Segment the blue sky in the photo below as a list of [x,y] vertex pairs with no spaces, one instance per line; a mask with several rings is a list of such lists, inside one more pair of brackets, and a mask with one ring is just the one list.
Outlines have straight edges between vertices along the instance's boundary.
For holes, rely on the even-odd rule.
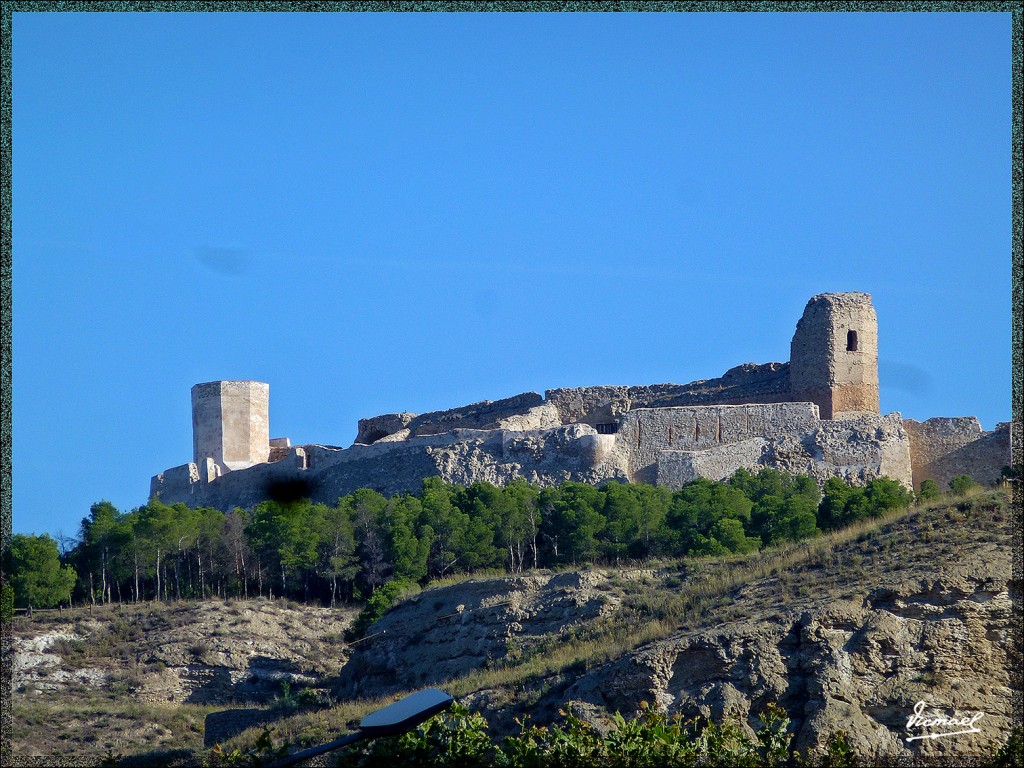
[[787,361],[792,332],[808,298],[823,291],[871,292],[880,323],[881,409],[911,417],[977,415],[986,430],[1010,418],[1011,35],[1009,14],[18,14],[13,22],[13,531],[74,533],[92,503],[103,498],[126,510],[145,503],[152,474],[191,460],[190,386],[215,379],[256,379],[271,383],[271,433],[301,443],[351,444],[358,418],[404,410],[421,412],[563,386],[680,382],[713,377],[742,362]]

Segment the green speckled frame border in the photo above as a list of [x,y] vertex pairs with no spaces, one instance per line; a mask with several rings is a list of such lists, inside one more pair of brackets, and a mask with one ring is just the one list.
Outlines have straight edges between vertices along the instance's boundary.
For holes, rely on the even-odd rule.
[[[3,173],[3,193],[0,199],[0,317],[0,549],[2,568],[0,584],[7,585],[9,543],[12,517],[12,300],[12,36],[13,14],[28,12],[509,12],[1005,12],[1012,13],[1012,258],[1012,455],[1018,478],[1013,483],[1014,577],[1019,584],[1024,574],[1024,527],[1021,470],[1024,451],[1022,392],[1022,343],[1024,339],[1024,292],[1022,288],[1022,243],[1024,147],[1022,109],[1024,2],[967,2],[906,0],[902,2],[825,2],[750,0],[731,2],[600,2],[512,2],[479,2],[459,1],[415,2],[205,1],[104,2],[15,0],[1,3],[0,30],[0,65],[2,116],[0,123],[0,167]],[[13,655],[6,617],[0,617],[0,762],[4,765],[54,765],[53,758],[44,761],[19,758],[12,753],[10,738]],[[1024,616],[1019,602],[1014,603],[1013,632],[1018,654],[1024,647]],[[1014,693],[1013,708],[1019,718],[1024,708],[1022,693],[1023,670],[1011,670]],[[72,765],[81,761],[69,760],[63,764]]]

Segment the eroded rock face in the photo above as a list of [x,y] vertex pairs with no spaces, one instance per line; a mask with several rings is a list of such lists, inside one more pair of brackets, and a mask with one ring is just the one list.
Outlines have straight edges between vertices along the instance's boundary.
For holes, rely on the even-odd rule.
[[[536,574],[466,582],[426,592],[402,602],[368,630],[366,640],[355,645],[353,656],[341,672],[338,693],[340,697],[375,696],[436,684],[497,662],[514,661],[540,639],[551,639],[587,626],[617,611],[621,605],[621,592],[601,570],[555,574]],[[644,579],[652,572],[639,570],[618,575],[620,579]]]
[[[479,690],[463,701],[486,716],[494,733],[516,732],[515,718],[529,715],[539,725],[559,718],[558,710],[568,709],[604,730],[613,711],[632,717],[647,705],[688,718],[703,717],[718,721],[730,714],[753,731],[768,703],[779,703],[789,715],[796,748],[817,754],[842,730],[862,761],[979,755],[1004,742],[1012,725],[1014,696],[1020,696],[1021,648],[1014,645],[1014,627],[1019,615],[1021,585],[1012,572],[1008,514],[1001,500],[952,504],[942,509],[917,511],[830,550],[815,551],[807,542],[794,549],[793,559],[766,578],[752,578],[722,592],[700,614],[684,613],[674,632],[603,663],[591,661],[583,674],[579,664],[507,687]],[[635,606],[667,597],[671,590],[710,589],[724,572],[696,564],[692,570],[636,571],[627,581],[613,571],[515,577],[467,582],[423,593],[393,610],[370,630],[371,637],[342,672],[342,694],[371,696],[434,684],[495,664],[514,663],[514,653],[561,646],[573,634],[594,638],[610,626],[638,627]],[[907,723],[918,705],[952,718],[981,714],[978,733],[910,741],[906,738],[937,732]]]
[[[1009,642],[1014,598],[1019,599],[1019,588],[990,573],[934,580],[898,582],[877,589],[865,603],[838,603],[819,610],[779,614],[762,621],[733,623],[657,643],[587,675],[566,691],[565,698],[593,705],[596,712],[638,711],[642,701],[688,717],[703,716],[717,721],[730,712],[749,725],[758,723],[757,716],[767,702],[779,702],[795,722],[796,747],[819,752],[832,736],[844,730],[857,754],[870,759],[974,753],[1001,744],[1012,725],[1010,668],[1018,661]],[[906,737],[930,732],[906,726],[919,700],[950,715],[984,712],[980,734],[907,742]]]
[[151,615],[133,608],[101,618],[84,615],[70,625],[73,629],[33,633],[26,631],[14,637],[14,690],[42,692],[65,689],[76,684],[103,690],[116,683],[142,701],[205,702],[266,702],[281,694],[283,680],[294,686],[319,686],[340,669],[348,654],[341,637],[354,615],[353,609],[335,610],[306,606],[291,608],[263,600],[228,603],[217,601],[183,605],[178,612],[165,606]]

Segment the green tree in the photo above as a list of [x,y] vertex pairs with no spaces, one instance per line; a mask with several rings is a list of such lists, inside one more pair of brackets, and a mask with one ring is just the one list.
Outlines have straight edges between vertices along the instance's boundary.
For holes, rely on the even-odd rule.
[[425,579],[428,569],[427,565],[433,531],[421,537],[417,529],[422,510],[420,501],[415,497],[407,495],[393,497],[388,501],[386,515],[388,535],[389,556],[392,564],[393,578],[397,580],[412,583]]
[[730,486],[740,488],[753,504],[748,532],[761,538],[764,545],[786,540],[798,540],[818,533],[817,522],[821,494],[815,481],[807,475],[789,475],[771,468],[763,468],[755,476],[744,470],[737,471],[729,482]]
[[109,501],[100,501],[91,505],[89,516],[82,520],[79,538],[81,543],[79,547],[78,558],[79,564],[90,576],[90,600],[95,598],[95,587],[92,582],[94,574],[99,582],[101,603],[110,602],[113,583],[111,570],[123,530],[119,525],[121,514]]
[[464,531],[459,564],[467,570],[490,567],[500,566],[504,559],[504,544],[502,540],[502,518],[509,518],[513,511],[511,502],[498,487],[486,482],[477,482],[466,488],[456,488],[454,495],[454,502],[468,517],[468,526]]
[[362,588],[369,593],[385,581],[391,569],[385,515],[387,500],[383,495],[371,489],[358,489],[343,501],[350,506],[356,540],[360,569],[357,579]]
[[878,477],[869,481],[866,487],[866,493],[870,507],[870,516],[877,517],[888,511],[903,508],[914,502],[914,493],[900,482],[888,477]]
[[10,540],[11,582],[14,592],[15,605],[22,607],[51,607],[69,601],[77,577],[71,565],[61,565],[56,541],[47,535],[42,536],[15,534]]
[[153,591],[155,599],[167,599],[169,590],[169,580],[167,576],[167,563],[175,550],[179,539],[178,529],[179,525],[178,507],[183,505],[168,506],[154,497],[143,507],[138,510],[139,519],[135,527],[135,535],[139,537],[140,556],[150,560],[142,570],[153,577]]
[[420,493],[421,511],[421,529],[423,538],[429,541],[428,560],[428,575],[432,577],[445,576],[451,569],[456,569],[463,557],[465,535],[470,523],[469,515],[462,511],[454,502],[455,490],[438,477],[430,477],[423,480]]
[[553,543],[555,548],[555,559],[575,563],[592,562],[599,552],[598,534],[605,528],[606,521],[602,511],[604,496],[599,490],[587,484],[568,481],[560,486],[557,494],[550,494],[551,514],[545,515],[542,528],[547,539]]
[[539,491],[521,478],[517,478],[501,490],[509,504],[504,509],[501,523],[502,529],[502,543],[509,548],[510,568],[513,572],[521,572],[528,554],[535,569],[538,563],[537,542],[540,528]]
[[741,488],[700,477],[673,494],[667,514],[667,525],[671,532],[668,546],[671,553],[677,555],[690,554],[714,554],[717,548],[710,546],[708,540],[712,527],[723,518],[733,519],[740,522],[745,530],[750,523],[753,504]]
[[410,589],[410,583],[400,579],[396,579],[387,582],[375,589],[368,601],[355,620],[348,633],[349,641],[365,636],[367,629],[387,612],[402,593]]
[[917,500],[923,502],[938,498],[941,494],[941,490],[936,482],[930,478],[926,478],[921,482],[917,496]]
[[955,496],[963,496],[972,490],[981,486],[965,473],[954,477],[950,479],[949,484],[950,492]]
[[600,536],[600,550],[603,557],[607,560],[618,564],[622,558],[627,556],[631,548],[641,537],[641,503],[628,485],[612,481],[602,488],[604,499],[602,509],[606,522]]
[[638,519],[639,535],[630,548],[630,556],[637,558],[651,557],[662,553],[662,543],[665,537],[667,516],[672,498],[672,493],[668,488],[643,484],[632,484],[628,487],[639,503]]
[[307,601],[309,593],[309,577],[315,572],[321,529],[316,523],[312,505],[307,499],[294,502],[282,503],[271,501],[260,503],[254,511],[252,520],[246,530],[251,546],[263,557],[263,562],[275,565],[280,578],[281,596],[289,593],[290,580],[293,585],[301,584]]
[[733,518],[721,518],[711,527],[710,538],[716,540],[730,552],[743,554],[758,551],[761,545],[761,539],[757,537],[746,536],[741,522]]
[[335,507],[318,506],[320,513],[318,523],[321,529],[320,542],[320,571],[330,583],[331,594],[330,607],[334,608],[340,592],[344,590],[348,599],[352,599],[352,588],[359,569],[359,564],[356,549],[355,531],[351,515],[351,505],[346,503],[346,498],[341,498]]

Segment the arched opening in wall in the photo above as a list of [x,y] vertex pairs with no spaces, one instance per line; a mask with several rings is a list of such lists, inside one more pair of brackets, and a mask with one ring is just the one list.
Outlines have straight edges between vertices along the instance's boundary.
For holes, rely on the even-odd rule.
[[383,430],[375,430],[366,435],[366,443],[371,444],[389,435],[389,433]]
[[847,334],[847,351],[858,351],[858,334],[856,330],[849,330]]

